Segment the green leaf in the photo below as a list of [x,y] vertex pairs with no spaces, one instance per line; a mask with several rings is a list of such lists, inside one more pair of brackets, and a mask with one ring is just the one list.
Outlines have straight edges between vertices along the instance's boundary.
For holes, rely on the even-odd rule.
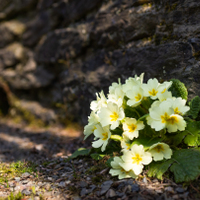
[[176,132],[176,134],[170,134],[172,133],[165,135],[166,137],[164,141],[165,142],[170,144],[174,146],[178,146],[182,141],[184,138],[188,133],[187,131],[181,131]]
[[[107,146],[106,145],[106,149],[104,153],[107,154],[113,154],[113,152],[119,152],[121,148],[120,142],[117,142],[113,140],[110,140]],[[100,152],[96,152],[100,154],[103,152],[101,151]]]
[[122,136],[123,130],[122,131],[122,126],[120,124],[120,126],[113,130],[110,130],[112,134],[113,135],[117,135]]
[[169,80],[173,82],[171,87],[169,88],[169,92],[170,91],[172,92],[172,96],[178,97],[182,97],[180,98],[187,100],[187,98],[188,94],[187,89],[184,84],[185,83],[183,83],[177,79],[170,79],[172,80]]
[[144,122],[145,128],[144,129],[140,131],[140,135],[143,135],[148,138],[160,137],[161,136],[161,132],[163,131],[156,131],[147,124],[145,120]]
[[198,149],[184,149],[176,151],[175,151],[172,157],[173,160],[175,161],[170,168],[170,171],[174,173],[174,177],[176,182],[186,182],[191,181],[197,178],[200,174],[200,150]]
[[157,177],[157,178],[162,180],[162,177],[163,175],[168,169],[174,161],[170,159],[171,160],[166,160],[157,162],[153,162],[149,165],[148,176],[151,177]]
[[106,155],[107,154],[102,154],[94,153],[90,155],[93,159],[98,160],[99,160],[103,159]]
[[134,140],[131,145],[131,146],[135,144],[139,145],[143,145],[145,150],[147,149],[154,144],[160,142],[161,140],[161,138],[152,138],[140,135],[138,138],[134,139]]
[[81,148],[80,148],[74,152],[69,158],[69,159],[73,159],[78,157],[81,156],[88,156],[90,153],[91,149]]
[[124,109],[125,115],[127,117],[139,119],[141,117],[139,113],[134,109],[136,108],[131,107],[127,105],[126,105]]
[[110,157],[106,162],[106,164],[108,167],[112,167],[111,164],[111,163],[114,159],[114,157]]
[[187,113],[187,115],[193,117],[191,118],[196,119],[198,116],[199,111],[200,113],[200,97],[198,96],[194,97],[189,103],[190,109]]
[[184,140],[184,143],[188,145],[189,146],[197,146],[199,145],[200,129],[200,121],[191,121],[193,122],[188,122],[186,129],[184,132],[187,132],[187,135]]

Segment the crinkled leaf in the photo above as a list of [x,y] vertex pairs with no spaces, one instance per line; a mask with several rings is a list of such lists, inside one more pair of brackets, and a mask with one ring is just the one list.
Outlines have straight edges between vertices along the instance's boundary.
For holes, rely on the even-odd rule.
[[90,153],[91,149],[81,148],[80,148],[74,152],[69,158],[72,159],[76,158],[80,156],[88,156]]
[[187,113],[187,115],[193,117],[191,118],[196,119],[198,116],[199,111],[200,113],[200,97],[198,96],[194,97],[189,103],[190,109]]
[[183,99],[187,100],[187,98],[188,94],[187,89],[184,84],[184,82],[183,84],[180,80],[176,79],[170,79],[172,80],[169,80],[173,82],[171,87],[169,88],[169,92],[170,91],[172,92],[172,96],[177,97],[181,97]]
[[184,143],[188,145],[189,146],[198,146],[199,144],[199,134],[189,134],[185,137],[184,142]]
[[172,159],[175,161],[170,168],[170,171],[174,173],[174,177],[176,182],[184,182],[191,181],[197,178],[200,174],[200,150],[198,149],[181,149],[183,150],[179,150],[175,151],[173,155],[172,154]]
[[103,159],[106,155],[107,154],[102,154],[94,153],[90,155],[93,159],[98,160],[99,160]]
[[153,162],[149,165],[148,176],[153,177],[157,177],[157,178],[162,180],[162,177],[163,175],[168,169],[174,161],[171,159],[167,160],[157,162]]
[[184,140],[184,143],[188,145],[189,146],[197,146],[199,145],[200,129],[200,121],[191,121],[193,122],[188,122],[188,124],[186,128],[187,135]]

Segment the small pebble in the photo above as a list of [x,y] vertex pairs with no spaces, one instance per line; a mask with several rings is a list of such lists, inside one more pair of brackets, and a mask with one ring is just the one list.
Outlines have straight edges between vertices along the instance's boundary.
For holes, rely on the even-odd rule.
[[87,177],[86,180],[89,181],[92,179],[89,177]]
[[173,187],[168,186],[167,188],[166,186],[164,190],[167,192],[174,193],[174,191]]
[[60,188],[61,187],[65,187],[66,185],[67,184],[63,181],[59,183]]
[[28,196],[29,195],[31,195],[31,191],[27,190],[29,189],[24,189],[23,191],[22,189],[22,194],[24,194]]
[[107,193],[106,194],[106,198],[112,198],[116,196],[116,192],[112,189],[109,189]]
[[185,190],[181,187],[178,187],[174,190],[179,193],[184,193]]
[[110,180],[108,181],[103,182],[102,186],[101,184],[101,188],[100,195],[101,195],[105,194],[110,188],[113,182],[113,181]]
[[67,184],[70,184],[71,182],[72,181],[68,180],[64,182]]
[[86,188],[82,188],[81,192],[80,193],[81,197],[82,197],[88,194],[89,193],[91,192],[87,189]]
[[87,187],[88,183],[87,185],[87,182],[83,181],[80,181],[79,186],[83,188],[83,187]]
[[51,188],[51,184],[47,183],[48,184],[44,185],[45,189],[48,190]]
[[24,184],[26,184],[30,181],[28,180],[23,180],[22,183]]
[[180,196],[176,194],[171,197],[174,199],[181,199],[178,197]]
[[162,193],[164,192],[160,189],[155,190],[156,193]]
[[52,181],[54,179],[51,177],[46,178],[50,181]]
[[146,177],[143,178],[143,183],[148,184]]
[[28,178],[30,175],[30,173],[26,172],[22,174],[21,177],[24,178]]
[[72,200],[81,200],[80,196],[76,194],[72,196]]
[[132,192],[138,192],[140,189],[139,185],[137,184],[132,184],[131,187]]
[[20,177],[15,177],[15,181],[19,182],[21,179]]

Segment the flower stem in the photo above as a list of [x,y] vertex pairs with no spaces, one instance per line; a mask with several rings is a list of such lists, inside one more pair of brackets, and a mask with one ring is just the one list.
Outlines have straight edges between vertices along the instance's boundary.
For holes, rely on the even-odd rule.
[[121,141],[122,139],[122,137],[118,135],[111,135],[111,137],[110,138],[114,140]]
[[149,114],[146,114],[144,115],[137,120],[140,121],[147,117]]

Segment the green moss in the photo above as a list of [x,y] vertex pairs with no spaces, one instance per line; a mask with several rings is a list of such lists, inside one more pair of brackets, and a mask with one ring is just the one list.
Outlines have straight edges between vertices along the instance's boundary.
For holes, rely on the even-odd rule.
[[41,164],[45,167],[47,167],[51,162],[50,161],[46,161]]
[[151,3],[145,3],[141,6],[146,7],[152,7],[153,4]]
[[198,52],[194,52],[193,55],[195,58],[196,59],[198,59],[200,56],[200,51],[196,51]]
[[35,173],[36,171],[36,165],[34,163],[30,162],[25,162],[17,161],[19,162],[15,162],[8,165],[9,164],[0,163],[0,183],[6,185],[7,187],[7,184],[8,180],[14,177],[18,177],[22,175],[23,173],[27,172],[31,174]]
[[97,164],[93,166],[86,170],[85,174],[90,175],[94,175],[94,174],[96,175],[92,177],[92,182],[95,184],[97,184],[103,181],[104,181],[105,177],[98,173],[100,172],[108,167],[104,162],[100,161],[96,163]]
[[[16,108],[21,118],[21,121],[25,121],[27,123],[31,126],[44,127],[45,125],[45,124],[41,119],[37,119],[32,113],[25,109],[19,106],[17,107]],[[19,116],[16,117],[19,118]]]
[[79,193],[80,191],[79,190],[81,189],[76,188],[78,187],[72,186],[71,185],[67,188],[73,193]]
[[21,200],[25,197],[24,196],[21,192],[16,193],[18,194],[13,194],[13,193],[12,191],[8,197],[3,199],[4,198],[0,198],[0,200]]
[[93,177],[92,178],[92,182],[96,184],[103,182],[102,181],[102,176],[97,175]]
[[166,10],[169,12],[173,11],[177,8],[178,4],[179,3],[175,3],[171,5],[168,3],[167,3],[165,7],[165,11]]

